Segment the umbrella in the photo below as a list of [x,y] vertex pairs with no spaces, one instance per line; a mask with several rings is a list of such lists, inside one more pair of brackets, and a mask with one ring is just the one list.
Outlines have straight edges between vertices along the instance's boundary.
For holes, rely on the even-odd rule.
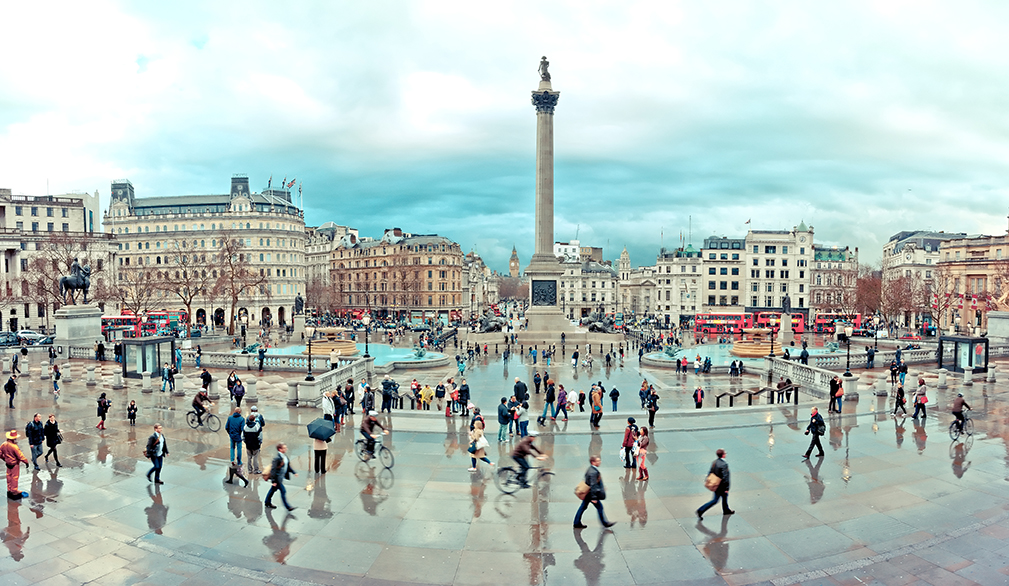
[[308,433],[309,437],[321,440],[327,440],[335,434],[334,421],[318,418],[307,425]]

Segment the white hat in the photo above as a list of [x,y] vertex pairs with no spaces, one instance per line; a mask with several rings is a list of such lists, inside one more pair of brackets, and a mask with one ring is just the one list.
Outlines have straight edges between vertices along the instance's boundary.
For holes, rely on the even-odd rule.
[[254,412],[258,412],[258,407],[254,405],[251,407],[251,411]]

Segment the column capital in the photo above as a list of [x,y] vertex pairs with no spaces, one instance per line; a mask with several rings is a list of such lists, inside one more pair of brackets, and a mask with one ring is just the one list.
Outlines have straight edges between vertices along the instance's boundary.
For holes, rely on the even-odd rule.
[[558,101],[560,92],[548,91],[532,91],[532,103],[535,107],[537,113],[543,112],[549,114],[553,114]]

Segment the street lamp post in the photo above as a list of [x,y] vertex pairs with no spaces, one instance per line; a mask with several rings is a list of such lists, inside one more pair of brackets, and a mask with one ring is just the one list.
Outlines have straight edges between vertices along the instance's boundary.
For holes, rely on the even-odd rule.
[[365,351],[364,358],[370,358],[369,349],[369,327],[371,322],[371,318],[370,313],[366,313],[362,318],[362,322],[365,327],[365,337],[366,347]]
[[846,337],[847,347],[847,352],[846,371],[843,376],[848,377],[853,376],[850,370],[850,352],[851,338],[854,332],[854,328],[849,324],[844,329]]
[[315,381],[312,370],[312,341],[316,328],[313,326],[305,326],[305,332],[308,337],[308,369],[305,381]]
[[[777,333],[778,330],[771,328],[771,347],[769,355],[770,359],[775,357],[774,348],[774,344]],[[780,330],[780,325],[779,328]]]

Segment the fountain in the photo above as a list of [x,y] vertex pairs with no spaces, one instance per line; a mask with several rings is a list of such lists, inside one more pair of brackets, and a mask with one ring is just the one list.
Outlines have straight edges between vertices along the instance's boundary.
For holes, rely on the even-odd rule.
[[[772,330],[768,328],[748,328],[743,330],[743,339],[738,341],[734,341],[730,353],[735,356],[746,358],[754,358],[763,357],[769,355],[774,342],[771,337]],[[748,340],[746,336],[750,336]]]
[[[328,355],[335,350],[338,355],[346,357],[357,355],[359,351],[354,341],[344,337],[345,328],[335,327],[318,327],[315,331],[317,336],[323,338],[312,341],[312,350],[314,354],[323,355]],[[306,355],[309,353],[307,348],[301,353]]]

